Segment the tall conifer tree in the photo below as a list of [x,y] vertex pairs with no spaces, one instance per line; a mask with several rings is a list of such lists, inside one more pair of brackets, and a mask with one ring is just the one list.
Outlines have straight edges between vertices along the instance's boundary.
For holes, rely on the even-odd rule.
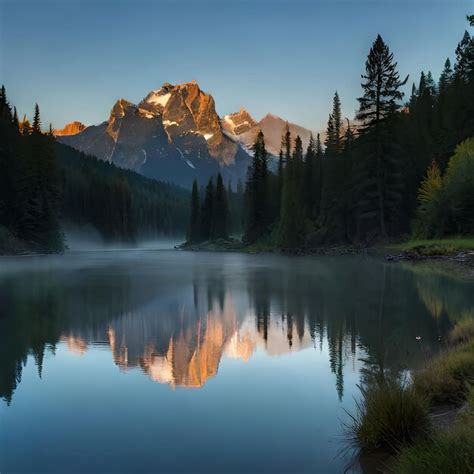
[[366,63],[366,70],[363,79],[362,87],[364,94],[358,99],[360,106],[356,118],[362,122],[362,130],[367,148],[366,157],[362,163],[363,169],[359,176],[359,207],[358,220],[363,219],[368,222],[365,227],[370,226],[369,221],[373,219],[378,223],[379,233],[384,237],[387,233],[387,226],[388,214],[392,208],[393,199],[398,192],[391,188],[391,181],[390,176],[397,171],[393,168],[397,166],[389,156],[390,140],[394,140],[387,131],[386,122],[393,117],[400,107],[403,94],[400,89],[408,79],[401,81],[393,55],[379,34],[371,47]]
[[253,149],[254,154],[252,164],[249,169],[246,191],[246,226],[244,240],[249,243],[256,241],[267,233],[269,222],[269,213],[270,207],[268,199],[268,180],[267,157],[263,132],[259,131]]
[[199,241],[201,237],[200,232],[201,221],[200,208],[200,201],[198,184],[196,178],[193,182],[191,198],[191,203],[190,218],[188,230],[188,241],[193,243]]
[[213,218],[211,230],[212,239],[223,238],[228,238],[228,204],[227,195],[221,174],[219,173],[217,178],[213,214]]
[[34,116],[32,128],[32,132],[36,134],[41,134],[41,125],[40,112],[38,104],[35,104]]
[[212,177],[211,177],[208,182],[205,193],[204,201],[202,205],[201,218],[201,238],[204,240],[209,240],[211,237],[212,225],[213,221],[215,193],[215,189]]

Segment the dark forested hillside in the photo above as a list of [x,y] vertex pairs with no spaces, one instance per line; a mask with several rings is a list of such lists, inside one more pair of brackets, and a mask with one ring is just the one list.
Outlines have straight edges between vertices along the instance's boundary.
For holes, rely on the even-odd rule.
[[65,246],[61,223],[65,220],[75,224],[92,224],[106,239],[132,241],[137,238],[165,235],[184,235],[188,218],[189,192],[170,184],[160,183],[98,160],[56,142],[51,131],[46,134],[42,132],[39,108],[36,104],[33,123],[23,122],[19,123],[16,110],[9,105],[4,87],[1,88],[0,97],[0,253],[12,253],[21,251],[54,252],[63,250]]
[[119,168],[114,165],[83,154],[68,146],[56,143],[55,148],[63,178],[63,217],[79,224],[92,223],[105,238],[133,239],[139,237],[156,237],[162,235],[184,235],[187,229],[189,192],[172,184],[163,183],[143,177],[137,173]]

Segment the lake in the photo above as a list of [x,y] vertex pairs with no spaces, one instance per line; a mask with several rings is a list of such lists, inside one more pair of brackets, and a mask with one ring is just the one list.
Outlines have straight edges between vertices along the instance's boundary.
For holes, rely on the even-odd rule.
[[342,473],[349,460],[342,452],[348,445],[343,426],[359,394],[358,384],[366,377],[384,371],[407,374],[443,346],[445,336],[456,321],[474,316],[474,281],[447,275],[432,266],[390,263],[368,256],[293,257],[228,253],[196,253],[167,250],[132,250],[124,251],[70,252],[64,256],[0,258],[0,472],[105,472],[222,473],[245,472]]

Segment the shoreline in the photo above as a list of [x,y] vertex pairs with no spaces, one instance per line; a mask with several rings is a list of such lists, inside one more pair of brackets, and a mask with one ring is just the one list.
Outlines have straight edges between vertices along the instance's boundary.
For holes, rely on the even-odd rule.
[[[474,389],[472,376],[474,372],[474,320],[468,319],[457,323],[451,331],[444,349],[425,363],[423,367],[414,371],[411,380],[407,383],[400,379],[374,380],[362,390],[362,399],[351,417],[353,422],[348,426],[350,436],[358,450],[357,459],[373,459],[380,469],[387,467],[390,473],[409,474],[425,471],[430,472],[471,472],[474,464]],[[376,459],[382,454],[381,461]]]
[[[360,246],[346,245],[324,246],[312,248],[282,249],[263,243],[248,245],[243,244],[240,240],[234,239],[225,240],[220,239],[215,241],[209,241],[191,244],[186,242],[175,246],[176,250],[196,252],[202,251],[219,252],[239,252],[249,254],[265,253],[292,256],[309,256],[326,255],[330,256],[347,255],[369,255],[382,258],[389,262],[436,262],[450,264],[474,272],[474,238],[472,248],[443,247],[440,240],[427,241],[424,245],[414,245],[410,241],[393,244],[379,244],[371,246]],[[453,242],[447,238],[445,242]]]

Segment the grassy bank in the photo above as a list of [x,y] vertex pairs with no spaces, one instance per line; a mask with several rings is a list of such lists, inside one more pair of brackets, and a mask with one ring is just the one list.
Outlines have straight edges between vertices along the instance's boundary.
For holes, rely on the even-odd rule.
[[423,472],[438,473],[474,473],[474,321],[468,320],[458,324],[451,332],[445,350],[426,364],[424,368],[414,373],[410,381],[403,381],[387,377],[378,378],[362,389],[362,397],[348,426],[349,434],[358,448],[365,454],[382,450],[392,454],[389,472],[407,474]]
[[459,474],[474,472],[474,390],[471,389],[465,408],[448,428],[434,431],[431,436],[412,445],[403,448],[398,456],[393,472],[400,474],[418,474],[424,472],[438,474],[454,473]]
[[237,239],[230,238],[194,243],[185,242],[176,248],[181,250],[196,251],[236,251],[246,253],[275,253],[289,255],[319,255],[323,254],[334,255],[342,255],[362,253],[366,253],[371,250],[378,253],[386,254],[386,251],[380,252],[381,249],[360,247],[351,245],[344,245],[322,246],[310,248],[282,248],[274,244],[270,238],[260,240],[251,244],[246,244]]
[[457,237],[428,240],[410,240],[398,243],[386,244],[381,243],[367,247],[363,245],[351,245],[345,244],[307,248],[285,249],[277,246],[270,237],[258,241],[249,245],[244,244],[241,240],[232,238],[195,243],[184,243],[179,247],[183,249],[195,251],[203,250],[216,251],[238,251],[250,253],[267,252],[276,252],[298,254],[316,254],[327,253],[338,254],[357,253],[371,251],[376,254],[385,255],[398,254],[402,257],[432,257],[445,256],[452,257],[464,253],[474,252],[474,236],[472,237]]
[[458,254],[461,252],[474,251],[474,237],[454,237],[449,238],[426,240],[410,240],[400,243],[388,246],[386,248],[395,251],[410,253],[425,257],[440,256],[453,256]]

